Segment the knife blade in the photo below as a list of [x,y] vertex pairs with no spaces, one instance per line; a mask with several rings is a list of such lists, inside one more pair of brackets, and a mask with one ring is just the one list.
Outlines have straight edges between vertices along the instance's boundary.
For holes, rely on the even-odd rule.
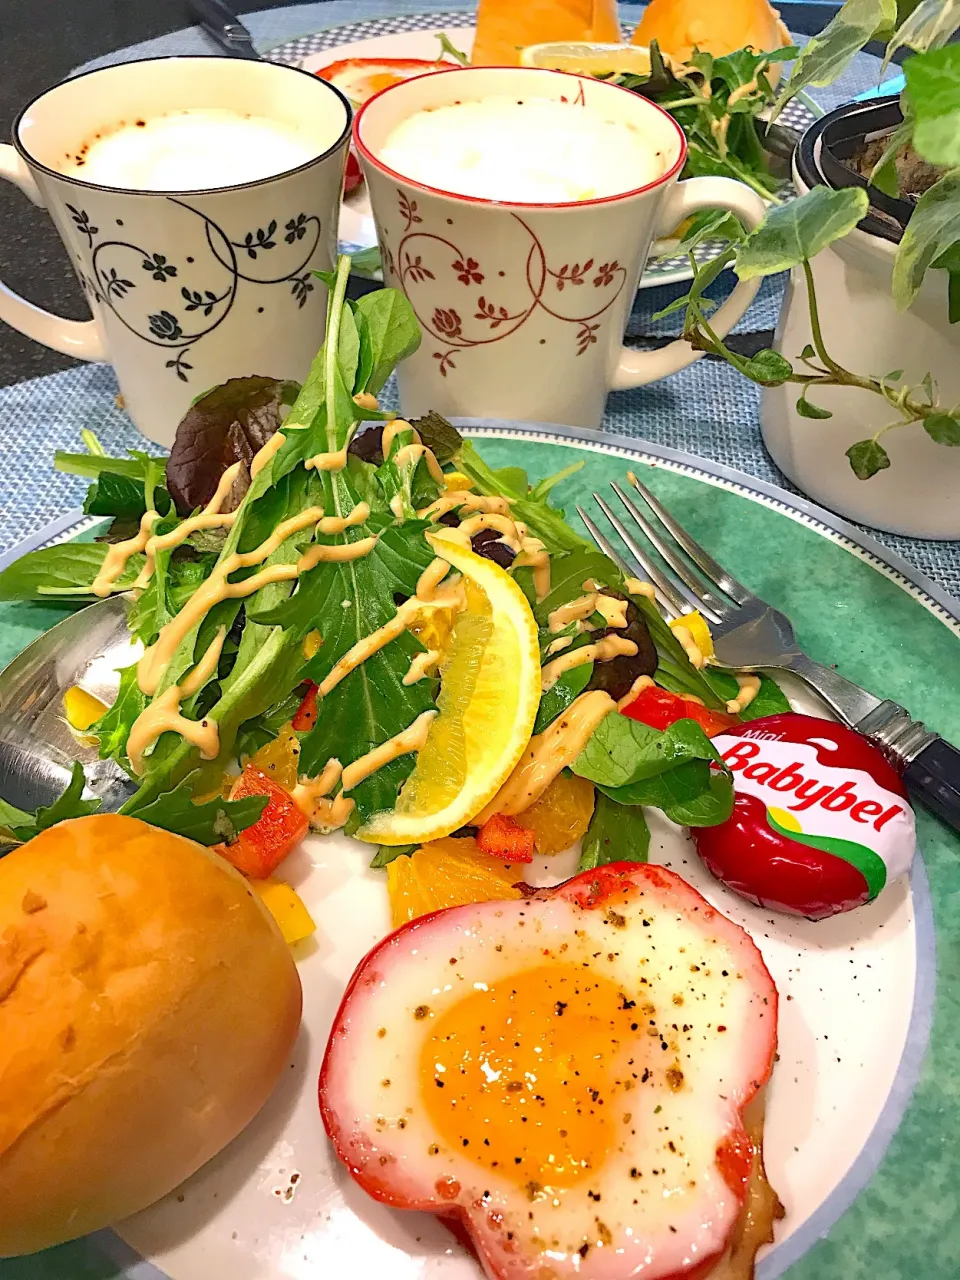
[[198,18],[203,29],[209,33],[225,51],[234,56],[250,59],[259,60],[260,56],[254,47],[252,37],[249,31],[227,5],[220,0],[190,0],[191,7]]

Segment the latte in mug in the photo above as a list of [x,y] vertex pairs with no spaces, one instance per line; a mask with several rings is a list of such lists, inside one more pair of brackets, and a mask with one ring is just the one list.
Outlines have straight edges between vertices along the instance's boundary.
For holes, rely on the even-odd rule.
[[381,162],[406,178],[443,191],[482,199],[529,204],[562,204],[614,196],[644,187],[661,178],[675,158],[654,135],[645,133],[630,120],[618,119],[599,107],[532,96],[521,100],[496,95],[475,101],[464,101],[415,112],[392,129],[378,153]]
[[62,174],[101,186],[148,191],[198,191],[240,185],[279,175],[306,164],[325,149],[330,137],[312,133],[308,127],[295,127],[280,120],[218,108],[198,108],[167,113],[150,118],[119,122],[115,127],[103,129],[78,145],[76,153],[66,156],[58,167]]

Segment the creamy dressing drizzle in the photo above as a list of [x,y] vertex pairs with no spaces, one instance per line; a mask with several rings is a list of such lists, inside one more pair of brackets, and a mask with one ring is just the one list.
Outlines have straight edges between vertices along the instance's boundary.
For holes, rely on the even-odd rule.
[[615,702],[606,692],[592,691],[580,695],[542,734],[532,737],[520,761],[495,797],[472,822],[481,825],[496,813],[515,815],[521,813],[537,800],[562,770],[574,762],[601,721],[615,709]]
[[320,519],[316,528],[317,533],[326,535],[342,533],[348,528],[364,524],[368,520],[370,513],[370,506],[365,502],[359,502],[347,516],[325,516]]
[[535,593],[538,602],[543,600],[550,592],[550,564],[549,555],[542,542],[535,538],[525,537],[521,544],[521,552],[514,561],[514,567],[530,566],[533,570],[533,581]]
[[621,711],[632,703],[641,692],[645,689],[653,686],[655,682],[649,675],[642,675],[635,680],[628,691],[617,703],[617,710]]
[[628,624],[627,615],[628,601],[622,600],[600,593],[597,598],[596,609],[603,616],[607,626],[617,629],[626,628]]
[[624,637],[610,634],[594,644],[589,644],[553,659],[541,669],[542,691],[547,692],[564,672],[590,661],[605,661],[618,656],[633,656],[638,652],[636,643]]
[[550,657],[569,647],[573,642],[573,636],[560,636],[549,644],[546,649],[546,656]]
[[399,449],[392,461],[399,467],[410,465],[415,467],[422,457],[425,461],[430,475],[440,485],[445,485],[445,477],[441,467],[433,451],[423,444],[419,433],[407,421],[398,418],[386,425],[383,432],[381,448],[384,461],[389,458],[391,448],[397,436],[403,432],[412,432],[413,440]]
[[727,701],[726,706],[727,713],[738,714],[748,706],[758,694],[761,682],[760,677],[750,674],[736,674],[739,691],[737,698]]
[[501,534],[501,540],[518,554],[525,534],[524,526],[515,522],[508,516],[496,513],[479,513],[462,522],[457,532],[469,542],[477,533],[490,528]]
[[643,596],[651,600],[655,600],[655,589],[652,584],[645,582],[634,577],[627,577],[624,582],[625,588],[628,594]]
[[437,710],[431,709],[424,712],[406,729],[373,749],[343,769],[342,778],[342,788],[344,792],[350,791],[383,766],[402,755],[421,750],[425,744],[431,724],[438,714]]
[[547,619],[548,628],[551,633],[556,633],[564,629],[569,623],[587,618],[596,610],[598,598],[597,592],[591,592],[567,603],[550,612]]
[[361,558],[372,551],[377,542],[377,537],[372,535],[352,543],[312,546],[305,551],[297,562],[293,576],[297,576],[314,568],[321,563],[343,563]]
[[342,768],[338,759],[330,758],[318,778],[300,780],[291,793],[292,798],[313,826],[329,831],[343,826],[355,806],[355,802],[341,793],[332,799],[326,798],[341,777]]
[[403,501],[400,494],[394,494],[389,501],[389,506],[392,513],[396,519],[403,520]]
[[127,754],[134,772],[139,775],[142,771],[144,753],[165,731],[177,732],[199,750],[203,759],[214,759],[219,752],[219,732],[217,723],[210,719],[192,721],[179,714],[182,702],[200,690],[216,671],[226,634],[226,628],[221,627],[200,661],[184,680],[166,690],[139,715],[131,728],[127,745]]
[[701,669],[704,664],[704,655],[697,645],[689,628],[682,624],[676,623],[671,626],[674,635],[684,650],[691,664],[697,669]]
[[347,443],[341,449],[329,452],[323,452],[306,459],[304,463],[305,468],[328,472],[339,471],[345,468],[347,464]]
[[464,490],[457,490],[440,495],[433,503],[417,512],[418,518],[435,519],[455,509],[465,507],[470,510],[509,515],[512,500],[501,496],[490,496],[477,494]]
[[311,507],[278,525],[271,536],[251,552],[233,554],[226,558],[197,589],[176,616],[162,628],[156,642],[145,651],[138,665],[138,679],[141,691],[149,695],[155,694],[166,668],[180,644],[194,626],[198,625],[215,604],[227,598],[244,598],[270,583],[295,578],[299,571],[296,564],[270,566],[240,583],[228,583],[227,578],[235,571],[261,564],[291,535],[315,524],[324,514],[322,508]]
[[147,586],[155,571],[156,555],[160,552],[174,549],[183,544],[192,533],[198,530],[218,527],[229,528],[236,520],[236,512],[221,513],[221,507],[228,497],[244,466],[241,461],[227,468],[222,475],[214,494],[201,513],[186,519],[174,529],[165,534],[151,536],[145,546],[146,564],[134,584],[134,589],[142,589]]
[[429,649],[415,655],[412,660],[409,669],[402,679],[402,685],[409,686],[416,683],[427,676],[439,661],[441,654],[439,650]]
[[436,597],[438,589],[451,565],[444,559],[437,557],[431,563],[421,574],[417,582],[415,593],[416,598],[423,603],[432,603]]
[[253,480],[265,466],[269,463],[282,447],[286,441],[284,434],[278,429],[255,455],[250,464],[250,475]]
[[159,514],[154,510],[148,510],[141,518],[139,532],[133,538],[116,543],[109,548],[99,571],[90,588],[94,595],[103,598],[111,594],[118,579],[122,576],[131,555],[144,552],[151,533],[152,526]]

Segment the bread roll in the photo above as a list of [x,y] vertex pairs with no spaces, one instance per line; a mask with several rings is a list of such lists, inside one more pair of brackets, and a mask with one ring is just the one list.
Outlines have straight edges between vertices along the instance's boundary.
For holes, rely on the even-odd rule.
[[[789,33],[780,19],[779,13],[765,0],[651,0],[644,10],[632,40],[634,44],[649,46],[651,39],[656,39],[662,52],[681,62],[687,61],[695,48],[718,57],[748,45],[758,52],[774,50],[792,43]],[[767,74],[772,83],[779,69],[776,65]]]
[[266,1101],[287,1062],[301,1019],[301,989],[295,965],[273,919],[242,877],[214,852],[131,818],[107,814],[61,823],[0,860],[0,1257],[22,1255],[87,1233],[143,1209],[183,1181],[238,1134]]

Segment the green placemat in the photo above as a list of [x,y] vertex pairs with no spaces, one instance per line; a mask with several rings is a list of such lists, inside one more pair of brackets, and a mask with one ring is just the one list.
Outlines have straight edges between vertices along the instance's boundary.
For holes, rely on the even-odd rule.
[[[603,490],[630,465],[726,568],[794,620],[800,645],[811,655],[880,694],[895,699],[948,738],[960,741],[959,625],[897,574],[808,517],[787,514],[788,494],[780,504],[747,496],[743,490],[664,460],[651,465],[608,443],[587,443],[583,470],[556,489],[554,498],[571,514],[576,503],[599,515],[591,493]],[[791,1280],[903,1280],[916,1272],[928,1280],[957,1280],[960,1234],[955,1211],[960,1158],[960,840],[928,814],[918,812],[918,830],[933,900],[937,937],[938,973],[932,1041],[914,1095],[876,1175],[848,1211],[787,1273]],[[0,1280],[105,1280],[135,1273],[92,1261],[87,1243],[82,1242],[27,1259],[0,1263]],[[533,431],[481,441],[482,454],[494,466],[524,466],[533,480],[569,465],[576,443],[548,442]],[[51,607],[0,604],[0,660],[5,661],[64,613]],[[777,1251],[759,1264],[758,1280],[773,1280],[792,1252],[788,1241],[779,1261]]]

